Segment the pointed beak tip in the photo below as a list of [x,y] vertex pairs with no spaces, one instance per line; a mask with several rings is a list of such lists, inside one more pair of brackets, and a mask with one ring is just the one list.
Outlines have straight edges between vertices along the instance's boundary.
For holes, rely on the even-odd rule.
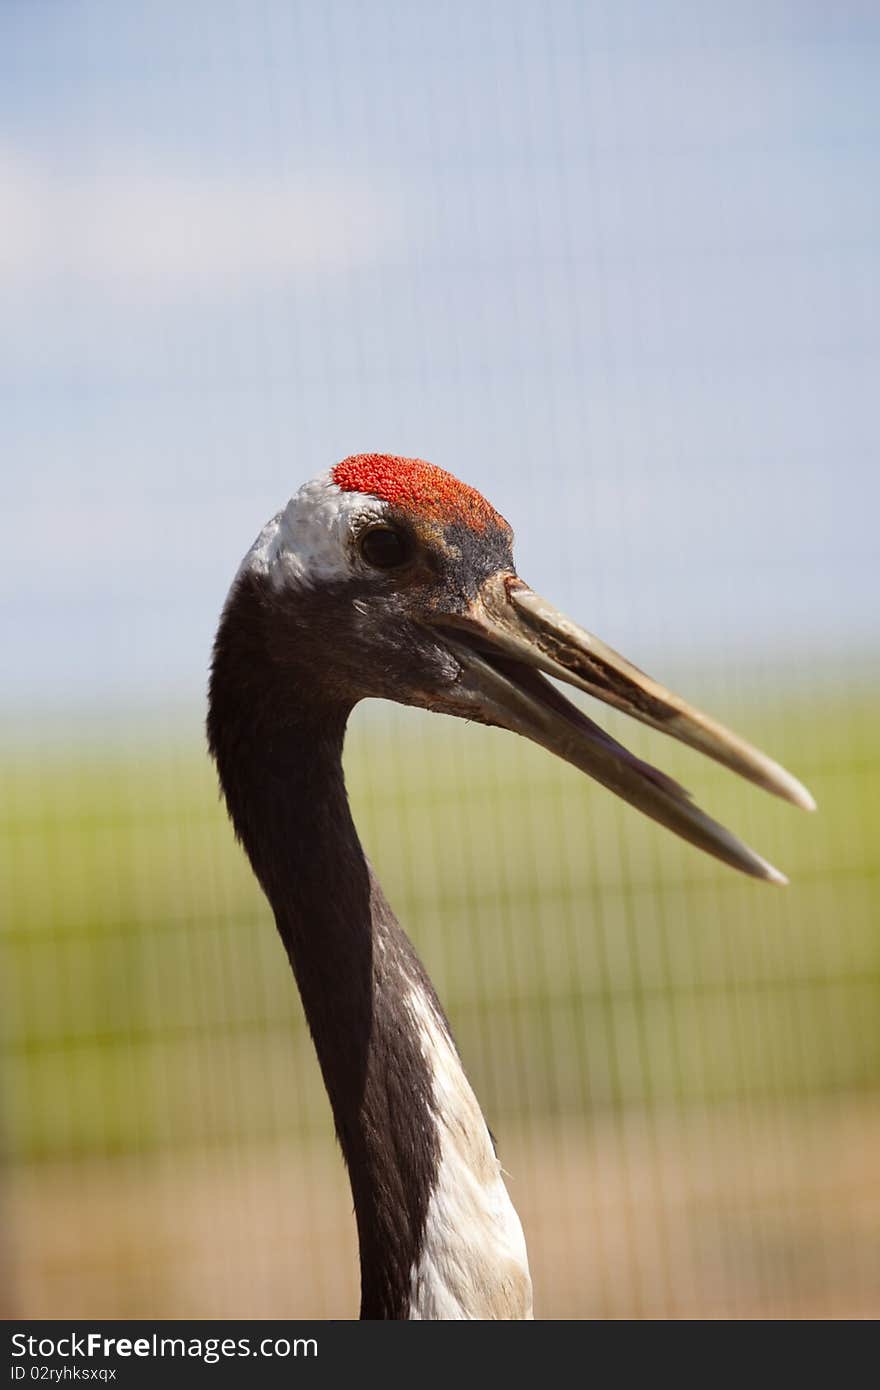
[[766,868],[765,881],[777,886],[788,887],[790,882],[787,876],[776,869],[771,865],[767,863]]
[[803,810],[812,813],[817,811],[817,804],[815,799],[804,785],[792,778],[789,798],[794,805]]
[[795,807],[808,812],[816,812],[817,804],[813,796],[801,782],[785,769],[778,764],[762,758],[765,770],[769,775],[761,784],[767,790],[772,792]]

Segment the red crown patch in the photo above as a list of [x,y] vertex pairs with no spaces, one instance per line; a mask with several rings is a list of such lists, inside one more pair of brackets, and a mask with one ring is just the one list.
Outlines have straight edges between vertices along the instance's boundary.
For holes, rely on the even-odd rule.
[[415,514],[442,522],[461,521],[480,532],[492,525],[507,528],[507,524],[481,494],[446,471],[423,460],[376,454],[361,454],[349,457],[336,465],[332,472],[333,480],[341,490],[361,492],[374,496]]

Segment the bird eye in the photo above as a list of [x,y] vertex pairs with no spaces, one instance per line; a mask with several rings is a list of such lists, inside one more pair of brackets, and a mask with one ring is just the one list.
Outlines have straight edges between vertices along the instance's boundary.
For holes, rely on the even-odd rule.
[[360,553],[366,562],[373,567],[381,569],[391,569],[402,565],[409,559],[409,550],[406,540],[398,531],[386,526],[378,526],[365,531],[359,542]]

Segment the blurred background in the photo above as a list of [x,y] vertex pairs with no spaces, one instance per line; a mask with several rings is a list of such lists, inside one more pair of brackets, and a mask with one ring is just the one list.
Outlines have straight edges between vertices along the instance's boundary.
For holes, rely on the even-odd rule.
[[210,640],[229,581],[257,531],[304,479],[354,451],[423,455],[480,488],[515,526],[520,573],[598,634],[788,765],[817,795],[819,815],[806,817],[643,729],[598,717],[792,876],[786,892],[758,886],[700,856],[564,766],[511,736],[377,704],[357,710],[347,744],[347,776],[362,838],[445,1003],[527,1231],[538,1317],[861,1317],[880,1313],[880,760],[877,548],[880,330],[880,19],[875,4],[680,0],[481,0],[481,4],[281,0],[7,3],[0,6],[0,554],[2,1223],[0,1302],[7,1317],[353,1317],[358,1303],[351,1199],[297,995],[269,913],[227,825],[201,731]]

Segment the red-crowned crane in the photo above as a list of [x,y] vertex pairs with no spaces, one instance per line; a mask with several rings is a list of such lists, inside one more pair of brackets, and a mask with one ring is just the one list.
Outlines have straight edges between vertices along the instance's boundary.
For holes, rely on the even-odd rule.
[[358,700],[376,696],[514,730],[562,757],[692,844],[758,879],[784,884],[784,876],[696,807],[679,785],[627,751],[564,698],[546,676],[566,682],[695,747],[765,789],[809,810],[814,804],[808,792],[780,766],[676,697],[539,597],[515,574],[510,527],[479,493],[427,462],[382,455],[358,455],[306,483],[264,529],[239,568],[224,608],[214,647],[207,733],[234,828],[270,903],[301,994],[351,1182],[359,1238],[363,1319],[524,1319],[532,1316],[532,1290],[522,1229],[505,1187],[492,1139],[460,1061],[443,1009],[409,940],[398,924],[361,848],[346,798],[341,756],[347,719]]

